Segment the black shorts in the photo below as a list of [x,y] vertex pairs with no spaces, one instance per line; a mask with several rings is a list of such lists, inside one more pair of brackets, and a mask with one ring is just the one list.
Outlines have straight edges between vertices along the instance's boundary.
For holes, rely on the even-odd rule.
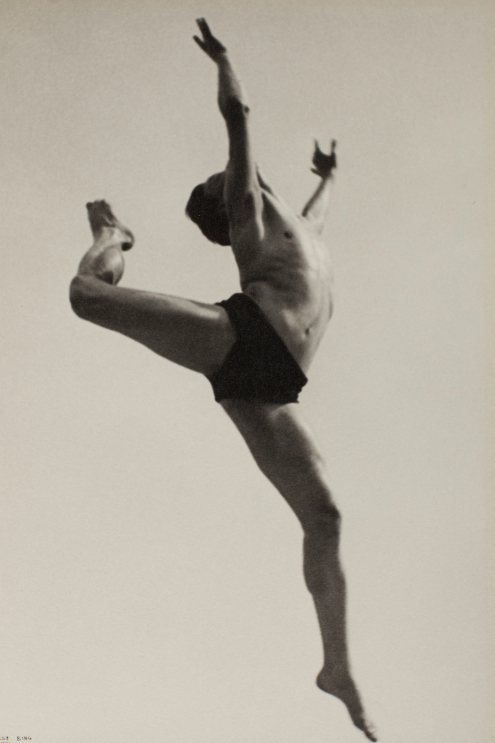
[[244,293],[236,293],[230,299],[216,303],[225,308],[236,334],[236,339],[221,368],[209,378],[217,402],[227,398],[284,404],[291,402],[297,402],[299,393],[308,380],[283,341],[268,321],[258,305]]

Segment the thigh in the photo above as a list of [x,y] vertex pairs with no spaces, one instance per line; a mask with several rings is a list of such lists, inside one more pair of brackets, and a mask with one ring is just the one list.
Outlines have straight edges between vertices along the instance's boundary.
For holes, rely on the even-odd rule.
[[209,376],[219,369],[235,340],[235,333],[225,310],[218,306],[172,296],[114,286],[95,280],[87,289],[84,317],[101,326],[118,332],[144,345],[161,356],[180,365]]
[[297,404],[279,405],[228,399],[221,402],[222,406],[233,421],[244,438],[259,468],[283,496],[298,518],[303,526],[310,526],[313,520],[332,507],[332,496],[328,483],[324,461],[311,431],[299,413]]

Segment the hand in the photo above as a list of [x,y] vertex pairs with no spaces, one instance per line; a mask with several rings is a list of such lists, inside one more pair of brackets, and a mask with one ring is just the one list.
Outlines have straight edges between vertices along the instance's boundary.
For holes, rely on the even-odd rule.
[[202,41],[198,36],[193,36],[194,39],[200,47],[213,61],[217,62],[222,54],[226,52],[226,47],[218,40],[213,36],[205,19],[201,18],[196,21],[203,37]]
[[337,162],[335,152],[336,144],[337,144],[336,140],[332,140],[331,145],[331,153],[328,155],[322,152],[317,141],[315,139],[315,149],[312,161],[313,167],[311,171],[322,178],[331,178],[332,170],[337,167]]

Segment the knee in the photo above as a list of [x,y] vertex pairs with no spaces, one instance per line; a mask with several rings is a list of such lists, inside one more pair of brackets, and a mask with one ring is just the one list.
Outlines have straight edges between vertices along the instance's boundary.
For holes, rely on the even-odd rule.
[[83,319],[89,319],[91,315],[91,309],[94,305],[96,297],[96,293],[92,284],[93,283],[89,277],[77,275],[72,281],[70,285],[69,296],[71,306],[76,315]]
[[311,513],[306,515],[303,524],[303,529],[306,536],[317,536],[321,539],[334,539],[340,537],[342,518],[340,512],[331,501],[323,507],[319,508]]
[[81,278],[77,275],[71,282],[69,290],[69,298],[71,306],[76,315],[80,317],[83,315],[84,307],[85,303],[84,290],[82,284]]

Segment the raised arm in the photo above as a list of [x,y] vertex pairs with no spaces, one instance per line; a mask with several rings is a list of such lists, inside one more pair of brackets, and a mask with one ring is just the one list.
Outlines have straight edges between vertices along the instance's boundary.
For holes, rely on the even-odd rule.
[[197,35],[193,37],[196,42],[205,53],[217,64],[219,76],[218,97],[219,108],[224,117],[227,118],[231,112],[232,107],[242,107],[246,113],[249,109],[246,96],[241,83],[233,68],[228,56],[226,48],[220,41],[213,36],[205,19],[203,18],[196,20],[203,37],[201,40]]
[[199,18],[197,22],[203,38],[194,35],[195,42],[218,66],[218,99],[219,107],[226,124],[229,143],[229,158],[225,173],[223,196],[229,220],[231,243],[237,260],[241,260],[239,253],[240,239],[239,229],[243,231],[243,245],[242,252],[244,261],[248,243],[253,250],[260,240],[263,230],[261,215],[263,207],[261,192],[251,148],[248,123],[249,109],[245,93],[228,57],[226,47],[213,36],[205,20]]
[[313,165],[312,172],[319,176],[321,180],[313,194],[302,211],[302,216],[306,218],[320,234],[323,229],[326,215],[328,210],[329,200],[329,184],[333,176],[333,170],[337,165],[335,151],[336,145],[336,141],[332,139],[331,146],[331,151],[329,155],[325,154],[320,149],[317,141],[315,141],[315,150],[312,162]]

